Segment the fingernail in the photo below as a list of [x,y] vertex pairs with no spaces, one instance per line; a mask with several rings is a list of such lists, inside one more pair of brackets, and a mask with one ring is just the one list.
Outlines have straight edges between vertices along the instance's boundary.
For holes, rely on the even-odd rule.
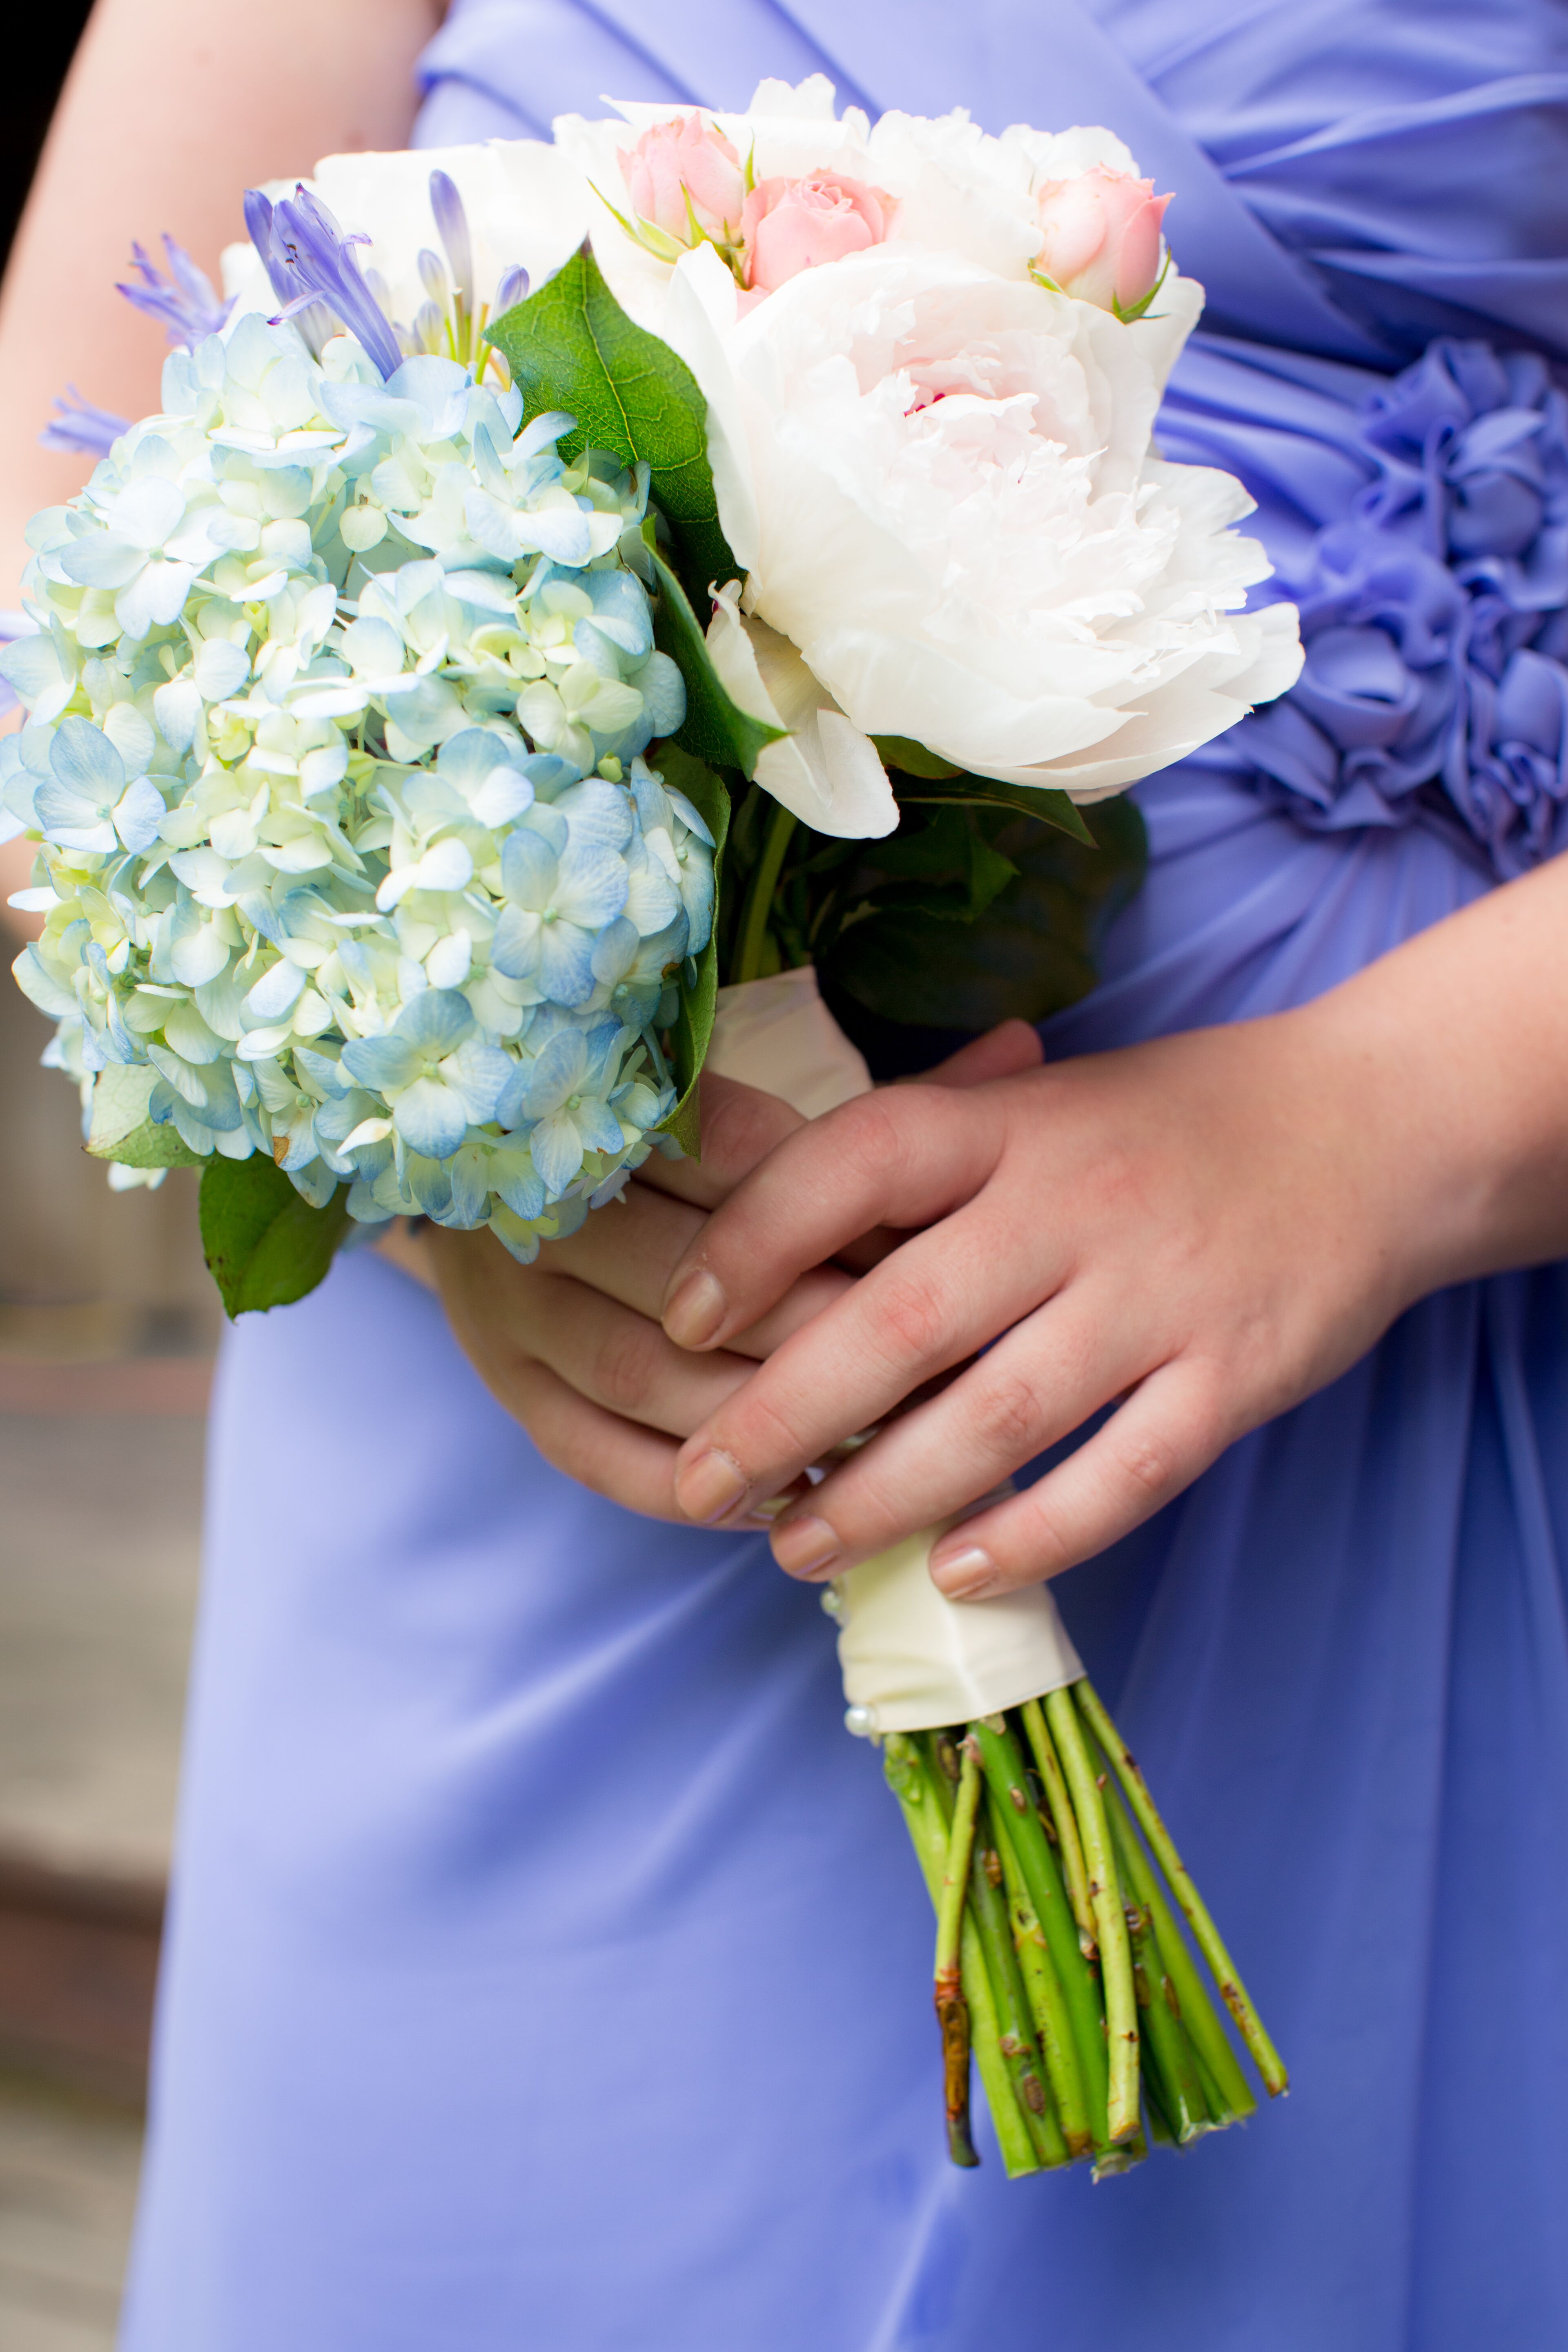
[[932,1559],[931,1572],[940,1590],[951,1600],[967,1600],[982,1597],[999,1584],[999,1574],[990,1555],[977,1547],[970,1547]]
[[740,1465],[727,1454],[710,1449],[677,1474],[676,1495],[681,1509],[691,1521],[706,1526],[723,1517],[740,1502],[750,1484]]
[[667,1335],[678,1345],[692,1349],[705,1344],[718,1330],[727,1311],[727,1300],[722,1286],[711,1274],[700,1269],[686,1278],[665,1306],[662,1320]]
[[835,1532],[826,1522],[811,1515],[784,1521],[773,1530],[772,1546],[776,1563],[792,1576],[814,1577],[821,1574],[838,1558],[841,1547]]

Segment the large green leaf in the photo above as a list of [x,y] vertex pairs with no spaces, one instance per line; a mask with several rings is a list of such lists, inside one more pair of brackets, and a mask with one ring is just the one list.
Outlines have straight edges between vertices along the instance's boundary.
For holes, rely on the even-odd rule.
[[188,1149],[172,1124],[155,1124],[148,1114],[148,1104],[160,1075],[151,1065],[111,1065],[100,1073],[93,1088],[92,1109],[86,1148],[93,1157],[141,1170],[205,1165],[204,1158]]
[[347,1187],[340,1185],[323,1209],[312,1208],[269,1158],[257,1152],[242,1161],[217,1158],[207,1162],[200,1191],[200,1229],[205,1256],[230,1318],[293,1302],[316,1287],[325,1276],[348,1225]]
[[788,731],[743,712],[733,701],[710,659],[701,627],[678,578],[650,545],[658,593],[655,608],[655,642],[680,668],[687,692],[687,716],[674,740],[695,759],[714,765],[739,769],[749,781],[754,774],[757,759],[768,743],[780,740]]
[[[694,982],[682,986],[677,1020],[669,1038],[673,1076],[679,1102],[662,1126],[689,1158],[700,1158],[700,1138],[699,1081],[712,1032],[719,980],[718,923],[697,961]],[[667,784],[690,800],[713,835],[716,910],[730,820],[730,796],[722,781],[703,763],[674,744],[664,744],[651,756]]]
[[688,367],[666,344],[633,322],[614,299],[586,242],[540,289],[489,326],[487,339],[502,352],[523,397],[525,419],[558,408],[575,417],[578,430],[562,447],[571,457],[584,447],[609,449],[626,463],[647,462],[655,499],[669,522],[691,594],[704,598],[709,585],[740,576],[722,530],[707,451],[706,403]]
[[[979,814],[990,848],[1017,870],[975,920],[954,919],[957,906],[934,907],[931,884],[917,884],[901,856],[897,874],[879,864],[893,845],[867,845],[867,863],[856,875],[859,900],[818,960],[825,987],[836,1006],[862,1006],[877,1024],[911,1024],[944,1034],[978,1033],[1012,1015],[1037,1023],[1067,1007],[1095,984],[1098,941],[1108,916],[1129,898],[1142,877],[1146,849],[1142,821],[1133,803],[1120,798],[1098,803],[1093,813],[1097,841],[1087,848],[1064,835],[988,810]],[[961,877],[954,871],[951,886],[955,897]],[[856,1036],[866,1049],[878,1040]]]

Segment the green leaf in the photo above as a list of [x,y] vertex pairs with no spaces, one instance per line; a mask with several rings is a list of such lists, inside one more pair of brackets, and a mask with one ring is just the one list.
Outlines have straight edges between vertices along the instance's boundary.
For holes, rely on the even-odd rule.
[[205,1159],[188,1149],[173,1125],[154,1124],[147,1113],[151,1096],[159,1080],[159,1072],[148,1064],[110,1066],[98,1075],[93,1090],[91,1118],[86,1148],[93,1157],[138,1169],[205,1165]]
[[879,1022],[950,1033],[981,1033],[1011,1015],[1037,1023],[1072,1003],[1095,984],[1098,942],[1107,919],[1130,898],[1142,880],[1147,853],[1142,821],[1132,803],[1118,797],[1095,805],[1096,843],[1090,846],[997,811],[975,811],[991,849],[1018,870],[973,922],[932,908],[930,886],[899,887],[909,869],[902,859],[891,888],[869,858],[885,860],[901,834],[887,844],[867,844],[868,866],[857,870],[857,884],[878,894],[863,918],[847,921],[817,960],[824,984],[835,1000],[863,1007]]
[[1084,845],[1093,846],[1095,838],[1078,805],[1063,790],[1026,787],[989,778],[956,773],[949,784],[931,790],[894,791],[901,805],[985,805],[1011,810],[1061,831]]
[[89,1142],[88,1148],[95,1156],[123,1166],[143,1170],[180,1167],[206,1167],[209,1158],[189,1150],[173,1124],[156,1124],[149,1118],[108,1150],[96,1150]]
[[256,1152],[243,1161],[216,1158],[207,1161],[200,1190],[200,1228],[205,1256],[230,1318],[293,1302],[313,1289],[324,1277],[348,1225],[347,1186],[340,1185],[323,1209],[312,1208],[269,1158]]
[[956,779],[965,773],[961,769],[912,740],[894,735],[873,735],[870,739],[886,768],[919,778],[935,781]]
[[[695,983],[682,986],[676,1022],[668,1038],[673,1078],[679,1095],[676,1108],[662,1123],[661,1131],[669,1134],[688,1158],[700,1158],[699,1080],[713,1027],[719,973],[718,923],[697,962]],[[713,835],[716,913],[730,818],[730,795],[721,780],[704,764],[674,744],[664,744],[649,758],[669,788],[682,793],[694,805]]]
[[780,740],[788,731],[741,711],[722,683],[708,652],[703,632],[678,578],[654,550],[649,548],[658,590],[654,616],[656,644],[680,669],[687,691],[687,717],[673,740],[697,759],[715,765],[738,769],[749,780],[753,776],[758,757],[768,743]]
[[740,576],[722,530],[707,450],[707,405],[691,373],[671,349],[632,321],[609,291],[586,241],[552,278],[487,329],[487,339],[503,352],[522,395],[524,419],[558,408],[574,416],[578,431],[561,446],[569,457],[585,447],[610,450],[626,463],[647,462],[655,499],[670,523],[686,580],[698,599],[705,597],[709,585]]

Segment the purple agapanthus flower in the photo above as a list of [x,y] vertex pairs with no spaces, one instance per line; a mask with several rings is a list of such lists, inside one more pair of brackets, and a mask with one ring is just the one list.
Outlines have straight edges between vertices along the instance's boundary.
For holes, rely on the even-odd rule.
[[456,184],[446,173],[437,168],[430,173],[429,189],[433,215],[450,266],[458,298],[469,312],[473,311],[475,295],[471,243],[465,208]]
[[136,309],[163,323],[171,346],[192,349],[208,335],[221,331],[233,305],[219,299],[207,277],[167,232],[162,240],[168,268],[160,270],[139,243],[132,244],[132,268],[139,273],[141,283],[119,283],[118,289]]
[[258,189],[246,192],[246,223],[282,306],[279,318],[293,318],[316,352],[339,322],[357,339],[385,380],[395,373],[404,359],[395,333],[360,268],[352,247],[371,242],[364,235],[345,233],[326,206],[300,183],[295,196],[274,205]]
[[51,404],[56,414],[37,436],[41,446],[56,452],[89,455],[98,458],[108,455],[115,440],[130,428],[130,419],[84,400],[74,384]]

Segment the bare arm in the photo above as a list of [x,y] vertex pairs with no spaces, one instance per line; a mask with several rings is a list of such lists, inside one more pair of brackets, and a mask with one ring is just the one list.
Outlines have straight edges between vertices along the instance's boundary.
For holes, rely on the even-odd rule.
[[[167,229],[216,279],[220,248],[243,235],[241,199],[246,186],[306,170],[324,152],[405,145],[416,106],[414,60],[445,13],[439,0],[272,0],[262,13],[236,0],[98,0],[63,90],[0,293],[0,606],[17,604],[26,522],[37,509],[69,497],[88,476],[90,460],[41,450],[36,441],[55,396],[73,382],[89,401],[133,416],[157,407],[163,332],[116,294],[133,238],[152,247]],[[16,842],[0,850],[4,892],[21,887],[31,870],[31,845]]]

